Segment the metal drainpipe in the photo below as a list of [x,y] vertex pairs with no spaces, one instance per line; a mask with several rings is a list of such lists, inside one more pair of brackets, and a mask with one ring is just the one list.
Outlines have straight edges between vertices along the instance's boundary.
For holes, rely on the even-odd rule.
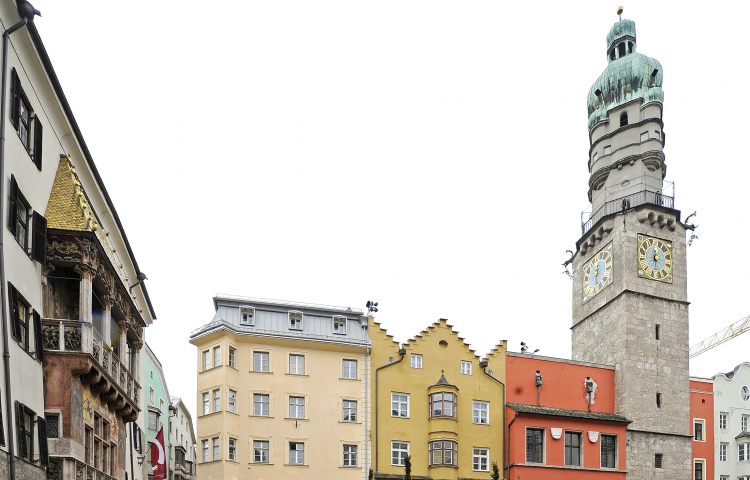
[[369,368],[368,359],[370,358],[371,348],[366,348],[365,365],[365,385],[366,393],[365,397],[367,402],[366,407],[366,414],[364,415],[365,431],[365,436],[364,440],[365,444],[365,472],[366,474],[370,464],[367,461],[367,457],[369,450],[369,418],[371,399],[369,389]]
[[379,423],[378,420],[378,391],[379,393],[378,385],[379,371],[385,368],[396,364],[402,361],[405,356],[406,350],[402,348],[398,352],[401,356],[399,359],[389,363],[376,368],[376,372],[375,377],[376,377],[375,406],[375,428],[376,432],[375,437],[375,472],[379,471],[378,470],[379,451],[378,432]]
[[130,480],[134,480],[134,473],[133,452],[134,454],[133,443],[134,431],[133,426],[135,422],[131,422],[130,429],[131,433],[130,438]]
[[[4,239],[5,229],[0,225],[0,296],[0,303],[3,343],[3,357],[5,380],[6,416],[8,423],[8,433],[7,438],[8,444],[10,479],[15,480],[16,476],[15,467],[15,458],[13,428],[13,412],[11,386],[10,359],[7,321],[8,319],[6,304],[6,284],[4,254]],[[22,20],[9,28],[3,33],[2,72],[2,78],[0,96],[0,219],[5,209],[4,201],[5,197],[4,189],[5,179],[4,174],[6,109],[7,71],[7,62],[9,35],[27,24],[27,19],[23,18]]]
[[508,465],[506,467],[507,470],[509,475],[510,457],[510,431],[512,425],[515,421],[518,416],[518,411],[516,411],[514,417],[508,425],[507,430],[507,438],[508,442],[507,447],[507,461]]
[[[502,423],[503,435],[505,438],[505,421],[506,387],[504,383],[487,372],[487,363],[481,362],[485,365],[480,364],[482,367],[485,374],[493,380],[502,385],[503,389],[502,417]],[[505,452],[505,448],[503,448],[503,459],[502,463],[503,467],[503,478],[506,479],[505,471],[506,457]],[[504,443],[507,441],[503,438]]]

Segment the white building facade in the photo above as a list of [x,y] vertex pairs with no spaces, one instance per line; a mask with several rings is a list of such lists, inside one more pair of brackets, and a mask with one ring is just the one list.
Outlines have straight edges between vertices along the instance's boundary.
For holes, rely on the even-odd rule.
[[191,414],[180,397],[171,397],[171,409],[169,421],[169,430],[171,450],[169,470],[172,480],[195,480],[195,434]]
[[750,363],[744,362],[730,372],[723,374],[719,374],[714,377],[714,401],[715,425],[714,446],[716,454],[715,471],[715,480],[745,480],[750,478]]

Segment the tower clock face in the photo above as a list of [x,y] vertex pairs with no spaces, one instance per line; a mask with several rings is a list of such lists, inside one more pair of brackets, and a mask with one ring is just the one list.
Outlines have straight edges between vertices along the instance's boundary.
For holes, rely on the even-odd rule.
[[611,243],[605,247],[594,255],[583,267],[582,275],[584,302],[592,298],[607,286],[611,284],[613,280],[613,266],[612,245]]
[[672,263],[673,259],[672,250],[672,242],[640,234],[638,236],[638,276],[668,283],[672,283],[673,279]]

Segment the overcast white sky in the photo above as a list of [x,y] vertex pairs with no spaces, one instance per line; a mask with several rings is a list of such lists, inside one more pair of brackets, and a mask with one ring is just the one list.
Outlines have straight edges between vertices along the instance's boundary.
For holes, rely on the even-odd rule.
[[[560,266],[580,235],[580,211],[587,207],[587,93],[606,66],[605,35],[617,18],[613,2],[385,1],[129,1],[35,0],[44,17],[35,21],[93,156],[115,204],[142,270],[158,317],[145,336],[163,364],[171,395],[181,396],[195,413],[196,356],[188,333],[213,318],[212,296],[217,292],[364,308],[367,299],[381,303],[377,319],[402,342],[443,316],[483,355],[502,338],[516,351],[523,340],[547,356],[570,357],[571,283]],[[747,150],[750,66],[745,49],[750,3],[629,1],[624,16],[637,22],[638,51],[659,60],[664,68],[667,179],[676,181],[676,205],[685,217],[697,209],[698,239],[688,251],[691,345],[750,313],[747,184],[750,172]],[[748,359],[749,333],[691,361],[692,375],[712,376]]]

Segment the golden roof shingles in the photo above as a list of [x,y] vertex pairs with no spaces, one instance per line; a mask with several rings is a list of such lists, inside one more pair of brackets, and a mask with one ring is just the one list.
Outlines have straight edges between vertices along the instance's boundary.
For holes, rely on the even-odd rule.
[[75,172],[75,168],[72,164],[69,156],[63,156],[60,160],[45,214],[48,228],[54,229],[95,232],[99,227],[80,182]]

